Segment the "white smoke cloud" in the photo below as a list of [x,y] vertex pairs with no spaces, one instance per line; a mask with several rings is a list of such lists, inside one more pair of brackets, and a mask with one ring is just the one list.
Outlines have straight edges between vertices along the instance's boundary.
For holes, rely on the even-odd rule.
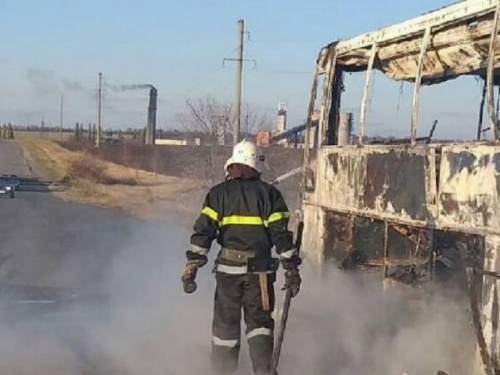
[[[119,231],[107,231],[107,223],[102,223],[102,230],[93,241],[107,251],[72,254],[71,242],[67,244],[67,253],[52,269],[52,277],[44,277],[47,284],[52,278],[60,285],[70,284],[78,290],[78,297],[52,306],[25,307],[23,314],[11,307],[22,308],[7,301],[1,302],[0,373],[25,375],[108,374],[163,374],[178,375],[208,373],[214,280],[210,265],[200,271],[198,293],[189,296],[182,293],[180,279],[189,232],[173,224],[133,223]],[[383,293],[379,278],[372,275],[348,274],[334,269],[320,275],[316,270],[306,265],[303,269],[303,288],[298,297],[293,300],[280,365],[281,374],[319,375],[332,374],[414,375],[435,374],[440,368],[452,375],[470,373],[468,353],[472,353],[473,342],[468,335],[468,314],[462,303],[437,292],[423,299],[423,291],[413,290]],[[251,374],[247,348],[242,346],[240,374]],[[280,290],[282,280],[281,273],[276,288],[279,303],[284,295]],[[81,228],[83,236],[88,227]],[[96,245],[90,241],[89,249]]]

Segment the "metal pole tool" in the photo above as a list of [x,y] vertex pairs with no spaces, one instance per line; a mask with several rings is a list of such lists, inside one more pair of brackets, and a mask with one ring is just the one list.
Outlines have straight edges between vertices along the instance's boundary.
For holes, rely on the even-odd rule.
[[[275,347],[274,347],[271,365],[271,375],[277,375],[277,370],[281,353],[289,312],[291,303],[292,296],[291,289],[287,288],[283,308],[283,312],[281,318],[276,341]],[[297,230],[296,242],[295,246],[299,254],[302,242],[302,237],[304,224],[303,221],[299,222]]]

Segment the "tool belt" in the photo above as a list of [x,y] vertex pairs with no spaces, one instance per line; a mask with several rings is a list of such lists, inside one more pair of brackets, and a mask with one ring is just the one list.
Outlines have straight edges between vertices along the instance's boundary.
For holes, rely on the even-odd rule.
[[255,253],[246,251],[240,251],[226,248],[222,248],[217,258],[230,262],[236,263],[242,266],[247,266],[247,273],[257,274],[259,278],[259,282],[261,293],[261,305],[263,311],[270,311],[270,304],[268,280],[268,274],[271,274],[274,281],[274,274],[277,270],[279,266],[279,259],[275,258],[259,259],[255,258]]
[[244,251],[240,251],[226,248],[222,248],[219,254],[219,259],[225,260],[231,262],[237,263],[239,265],[246,265],[248,268],[248,273],[264,273],[275,272],[279,267],[279,259],[275,258],[257,259],[254,252]]
[[222,248],[218,256],[222,259],[233,262],[241,263],[242,265],[247,264],[248,260],[248,259],[255,258],[255,253],[246,251],[240,251],[226,248]]

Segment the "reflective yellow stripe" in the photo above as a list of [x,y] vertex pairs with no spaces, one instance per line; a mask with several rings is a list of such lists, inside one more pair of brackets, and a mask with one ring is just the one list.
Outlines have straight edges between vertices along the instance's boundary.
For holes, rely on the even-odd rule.
[[240,225],[265,225],[265,222],[261,217],[257,216],[246,216],[235,215],[231,216],[225,217],[222,220],[222,225],[229,225],[233,224]]
[[266,224],[269,224],[283,219],[287,219],[290,217],[290,213],[288,212],[276,212],[272,214],[271,214],[267,221],[266,220]]
[[203,208],[201,213],[209,217],[213,220],[218,222],[218,213],[210,207],[207,206]]
[[222,225],[261,225],[267,227],[271,223],[284,219],[289,218],[290,214],[287,212],[276,212],[271,215],[268,220],[264,220],[259,216],[252,216],[234,215],[222,218]]

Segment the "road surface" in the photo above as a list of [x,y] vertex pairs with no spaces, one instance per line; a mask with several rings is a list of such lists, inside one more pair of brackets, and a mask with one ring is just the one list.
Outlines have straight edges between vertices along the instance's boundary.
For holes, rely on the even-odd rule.
[[20,176],[27,177],[33,177],[33,173],[30,169],[26,161],[23,157],[22,150],[17,143],[10,141],[0,140],[0,174],[7,173],[12,174],[16,174]]
[[[14,142],[0,142],[0,173],[15,173],[21,175],[25,184],[14,200],[0,196],[0,336],[0,374],[35,375],[180,375],[209,373],[210,336],[214,282],[209,265],[199,273],[199,287],[195,295],[183,296],[179,280],[189,233],[172,218],[162,223],[137,220],[115,211],[63,201],[51,193],[25,163],[20,147]],[[407,308],[383,292],[377,280],[365,281],[340,272],[313,277],[303,271],[304,281],[301,293],[293,302],[280,364],[280,373],[288,375],[363,374],[435,374],[439,364],[451,374],[468,372],[455,370],[448,360],[461,351],[454,351],[455,343],[461,342],[460,327],[467,327],[465,317],[456,312],[452,315],[452,305],[446,299],[445,308],[417,315],[413,324],[403,312]],[[247,350],[242,339],[240,374],[251,374]],[[280,287],[283,279],[278,274],[277,296],[283,296]]]
[[[187,241],[187,232],[173,221],[154,223],[133,219],[120,212],[64,201],[52,194],[27,165],[20,146],[12,141],[0,141],[0,173],[14,173],[22,177],[22,185],[14,200],[0,195],[0,331],[0,373],[28,375],[169,373],[168,346],[164,341],[175,327],[182,324],[182,314],[173,314],[174,300],[183,300],[179,281],[183,254]],[[170,350],[171,356],[182,357],[182,350],[175,345]],[[202,326],[199,330],[209,337],[208,331]]]

